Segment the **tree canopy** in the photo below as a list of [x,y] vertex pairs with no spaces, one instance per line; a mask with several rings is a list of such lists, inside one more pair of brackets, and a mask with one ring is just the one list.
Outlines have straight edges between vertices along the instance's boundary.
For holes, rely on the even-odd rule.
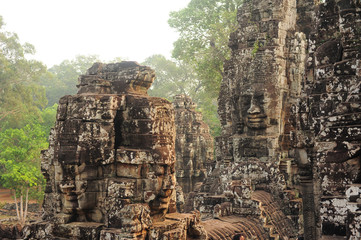
[[84,74],[87,69],[91,67],[93,63],[99,61],[98,55],[91,55],[87,56],[83,55],[78,55],[72,60],[65,60],[58,65],[51,67],[47,73],[42,76],[41,80],[41,84],[45,87],[46,91],[46,96],[48,100],[48,105],[51,106],[56,103],[57,103],[60,98],[65,95],[71,95],[76,94],[77,90],[78,79],[79,75]]
[[236,29],[237,23],[237,9],[242,4],[242,0],[191,0],[187,7],[176,12],[171,12],[169,21],[168,22],[171,27],[176,29],[180,35],[179,39],[174,44],[174,49],[172,53],[174,58],[185,62],[192,66],[195,71],[204,84],[206,92],[214,98],[218,96],[219,89],[223,70],[223,64],[230,56],[230,50],[228,47],[229,34]]
[[[19,129],[12,129],[10,128],[0,133],[0,184],[5,187],[13,190],[17,213],[20,223],[25,224],[27,213],[28,196],[33,192],[38,192],[37,186],[41,186],[44,182],[42,174],[40,170],[40,151],[48,147],[46,136],[42,128],[39,124],[29,124],[24,127]],[[17,196],[20,198],[20,206],[18,206]]]
[[148,91],[149,95],[154,96],[166,98],[170,100],[177,94],[186,94],[191,96],[195,96],[197,92],[198,92],[202,89],[201,82],[197,79],[195,74],[189,66],[181,63],[177,63],[167,59],[163,55],[157,54],[147,58],[142,64],[152,67],[156,72],[156,78],[152,85],[151,89]]
[[152,86],[148,92],[149,95],[158,97],[162,97],[172,101],[174,96],[178,94],[185,94],[191,97],[194,102],[199,106],[196,108],[202,112],[204,120],[210,127],[213,135],[218,135],[220,130],[220,125],[217,116],[217,108],[216,99],[211,97],[205,90],[204,84],[198,77],[197,73],[193,70],[191,66],[182,61],[175,62],[167,59],[162,55],[157,54],[147,58],[142,64],[152,67],[156,73],[156,78]]
[[41,191],[44,180],[40,170],[40,151],[48,147],[47,138],[50,128],[54,125],[57,105],[46,108],[47,102],[45,92],[45,88],[39,84],[40,78],[46,74],[46,67],[41,63],[29,57],[36,52],[34,47],[27,43],[21,44],[17,34],[5,31],[3,21],[0,15],[0,185],[13,190],[15,202],[18,203],[17,198],[21,201],[16,206],[17,214],[21,224],[24,224],[26,219],[28,198],[29,194],[38,197],[42,197]]
[[46,71],[46,67],[41,63],[35,60],[28,59],[27,56],[34,54],[36,49],[29,43],[21,44],[18,37],[15,33],[8,32],[4,30],[4,25],[1,15],[0,17],[0,94],[0,130],[13,127],[20,127],[27,123],[27,122],[40,117],[40,110],[47,104],[47,100],[45,96],[45,92],[44,88],[37,84],[42,74]]

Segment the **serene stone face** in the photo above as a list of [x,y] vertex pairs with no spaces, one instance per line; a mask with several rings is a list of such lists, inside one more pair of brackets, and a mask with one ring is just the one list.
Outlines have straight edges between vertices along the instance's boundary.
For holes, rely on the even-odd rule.
[[240,97],[244,100],[241,100],[242,104],[244,104],[244,111],[241,118],[242,119],[244,120],[244,125],[248,127],[250,129],[263,129],[267,127],[267,115],[265,114],[264,107],[264,97],[263,93],[259,91],[260,92],[254,93],[251,95],[246,95],[246,94]]
[[[44,206],[47,206],[47,214],[55,214],[59,223],[77,222],[93,222],[104,223],[107,227],[125,228],[142,231],[140,222],[158,221],[163,219],[168,210],[175,184],[175,162],[174,139],[175,135],[174,118],[174,112],[171,104],[165,100],[147,96],[146,92],[154,78],[154,71],[147,67],[138,65],[132,61],[106,65],[97,63],[79,78],[79,94],[72,96],[65,96],[60,101],[55,129],[52,143],[48,151],[44,152],[44,169],[49,182]],[[148,214],[128,213],[125,209],[142,209]],[[56,206],[50,201],[57,201]]]
[[[156,183],[153,187],[152,194],[151,196],[155,196],[155,198],[149,201],[150,206],[151,210],[151,214],[154,218],[158,219],[164,216],[168,209],[170,201],[171,196],[176,184],[175,173],[175,168],[174,164],[172,165],[155,165],[153,166],[156,179]],[[145,199],[148,200],[150,199]]]
[[[303,33],[296,33],[297,15],[297,1],[268,1],[245,1],[238,11],[238,29],[231,35],[229,46],[232,50],[231,59],[224,64],[224,71],[218,101],[218,109],[222,130],[221,137],[216,138],[217,148],[216,152],[219,168],[211,174],[212,179],[205,183],[213,182],[210,188],[215,197],[209,194],[199,197],[206,206],[202,206],[203,212],[208,214],[212,208],[209,203],[218,201],[223,195],[233,200],[232,211],[237,214],[256,215],[259,206],[252,201],[251,196],[254,191],[265,191],[275,196],[287,206],[294,207],[287,202],[288,194],[298,191],[293,185],[292,178],[296,172],[293,156],[289,146],[290,138],[289,116],[291,104],[295,101],[302,76],[291,75],[302,69],[304,57],[303,53],[306,42]],[[299,210],[299,204],[291,210],[297,214]],[[284,220],[291,226],[288,217],[284,216]],[[293,234],[290,230],[289,237]]]

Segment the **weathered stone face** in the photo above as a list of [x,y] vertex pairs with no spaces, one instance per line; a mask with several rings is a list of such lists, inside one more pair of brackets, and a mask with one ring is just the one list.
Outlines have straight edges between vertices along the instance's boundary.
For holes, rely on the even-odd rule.
[[264,95],[259,93],[251,96],[250,105],[249,103],[249,108],[248,108],[245,120],[246,124],[245,124],[248,128],[255,129],[259,129],[266,128],[267,126],[267,115],[265,114],[263,100],[264,102]]
[[[253,217],[261,222],[265,215],[273,219],[266,205],[272,205],[278,214],[277,221],[270,220],[272,224],[273,233],[277,232],[280,239],[287,239],[302,235],[302,200],[299,196],[299,182],[295,155],[290,142],[292,127],[290,123],[291,107],[297,100],[303,78],[303,73],[306,57],[307,38],[305,33],[298,31],[297,20],[308,22],[310,15],[307,11],[313,11],[313,2],[309,1],[304,2],[276,0],[278,1],[245,1],[238,11],[238,28],[231,36],[229,45],[232,50],[231,59],[225,63],[222,83],[218,100],[219,105],[218,110],[222,126],[222,136],[216,139],[217,167],[203,184],[202,188],[194,197],[194,206],[200,209],[203,216],[223,217],[227,215],[237,215]],[[267,201],[261,197],[255,197],[259,192],[261,196],[271,196]]]
[[[173,109],[170,103],[164,100],[143,95],[154,79],[154,71],[147,67],[141,66],[131,61],[107,65],[97,63],[92,66],[85,75],[80,76],[79,94],[72,96],[65,96],[60,101],[56,125],[54,129],[50,149],[45,152],[43,165],[48,181],[47,192],[44,205],[47,214],[54,214],[59,222],[87,221],[103,223],[109,227],[122,227],[126,218],[124,210],[129,204],[143,204],[144,211],[149,211],[149,216],[155,221],[162,219],[168,210],[171,195],[175,186],[174,115]],[[127,224],[135,223],[139,216],[130,218]]]
[[[239,109],[239,119],[237,132],[240,134],[246,134],[250,136],[259,135],[260,130],[265,129],[271,126],[271,124],[269,116],[274,116],[276,112],[277,108],[281,102],[277,102],[277,104],[268,104],[276,97],[274,92],[271,91],[275,89],[275,82],[265,79],[256,79],[252,78],[246,80],[239,85],[239,96],[236,97],[238,103],[237,109]],[[257,64],[264,65],[265,63],[261,61]],[[265,134],[265,131],[262,131],[262,134]]]
[[146,92],[154,78],[154,71],[148,67],[139,65],[134,62],[122,62],[114,64],[95,63],[85,75],[80,76],[78,95],[61,97],[59,105],[56,124],[50,135],[50,145],[48,150],[43,151],[42,170],[47,181],[43,206],[44,210],[43,221],[27,226],[23,231],[23,239],[131,239],[135,240],[146,239],[184,239],[188,236],[206,240],[207,234],[199,223],[199,217],[196,213],[188,214],[176,214],[176,199],[181,198],[179,190],[176,194],[175,157],[175,136],[174,111],[171,103],[163,99],[148,96]]
[[189,96],[182,95],[175,95],[173,104],[175,109],[176,137],[176,144],[175,148],[177,157],[176,172],[177,181],[185,193],[192,192],[197,182],[202,182],[213,168],[215,164],[213,160],[213,139],[209,132],[209,127],[203,122],[201,113],[195,111],[196,105]]

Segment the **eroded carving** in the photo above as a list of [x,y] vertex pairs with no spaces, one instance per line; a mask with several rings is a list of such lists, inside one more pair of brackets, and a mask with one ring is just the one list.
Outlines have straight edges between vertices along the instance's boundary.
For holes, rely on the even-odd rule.
[[176,171],[177,181],[182,188],[184,193],[188,193],[194,190],[195,185],[199,182],[202,182],[207,176],[210,171],[214,168],[215,162],[213,159],[213,139],[209,132],[209,128],[203,120],[201,113],[196,111],[196,105],[191,98],[185,95],[175,95],[173,104],[175,108],[176,136],[176,158],[177,156]]
[[[139,65],[135,62],[122,62],[113,64],[95,63],[85,74],[79,77],[79,91],[77,95],[62,97],[59,105],[56,124],[51,136],[49,149],[43,152],[42,168],[47,181],[43,217],[50,225],[42,223],[31,225],[23,231],[27,239],[52,238],[62,237],[74,239],[161,239],[166,232],[162,230],[166,221],[166,215],[176,211],[175,140],[174,109],[169,101],[149,96],[145,93],[155,78],[154,71],[148,67]],[[195,215],[180,215],[175,223],[167,231],[181,231],[191,228],[190,221],[183,220]],[[159,238],[152,238],[149,231],[158,233]],[[195,218],[194,227],[199,226]]]

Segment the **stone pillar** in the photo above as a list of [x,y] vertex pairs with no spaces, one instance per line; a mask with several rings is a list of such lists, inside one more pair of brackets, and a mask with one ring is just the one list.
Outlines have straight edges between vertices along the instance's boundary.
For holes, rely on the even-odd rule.
[[[314,192],[306,191],[303,197],[306,201],[312,193],[314,198],[315,210],[314,216],[316,229],[311,226],[305,226],[308,236],[314,235],[312,239],[317,239],[329,236],[351,236],[349,228],[354,228],[352,201],[347,200],[348,186],[357,185],[360,181],[361,172],[360,155],[360,116],[359,92],[361,79],[360,68],[360,46],[359,41],[361,37],[360,24],[360,1],[346,0],[330,0],[320,4],[315,12],[316,19],[314,28],[309,35],[308,57],[306,63],[305,80],[302,87],[298,109],[298,119],[299,127],[295,134],[298,144],[308,147],[309,169],[312,169],[313,185]],[[310,209],[308,214],[309,218],[314,209]],[[307,183],[304,188],[312,188]]]

